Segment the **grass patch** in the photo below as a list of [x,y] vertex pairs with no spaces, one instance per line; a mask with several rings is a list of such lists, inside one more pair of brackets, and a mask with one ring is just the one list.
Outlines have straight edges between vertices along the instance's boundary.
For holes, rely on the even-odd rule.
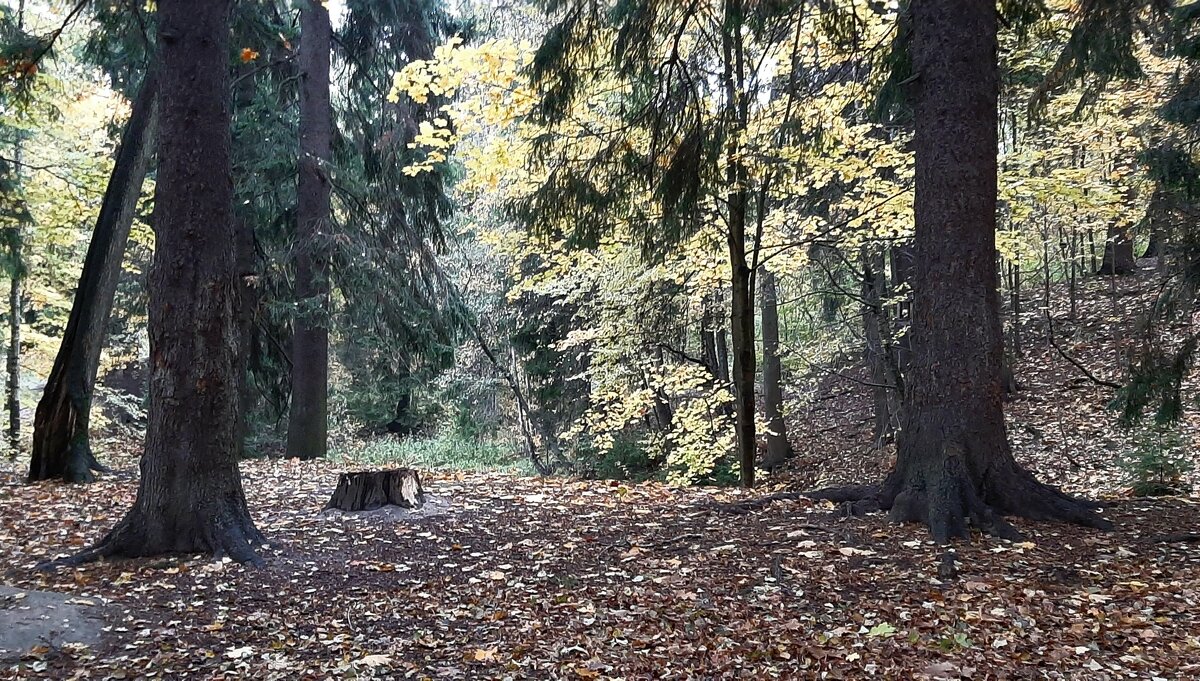
[[535,472],[513,443],[502,439],[492,440],[477,440],[455,436],[450,433],[441,433],[435,436],[389,437],[342,446],[330,451],[331,458],[348,460],[359,464],[375,466],[398,465],[424,470],[446,470],[488,472],[500,471],[534,476]]

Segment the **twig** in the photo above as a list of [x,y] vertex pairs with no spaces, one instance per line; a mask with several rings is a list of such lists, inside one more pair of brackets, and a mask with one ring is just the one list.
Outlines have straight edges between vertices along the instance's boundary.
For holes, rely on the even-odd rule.
[[809,492],[780,492],[745,501],[722,503],[711,502],[707,507],[713,510],[738,514],[742,514],[761,509],[777,501],[795,500],[808,498]]
[[1052,319],[1049,306],[1046,306],[1045,311],[1047,326],[1048,341],[1061,357],[1077,368],[1090,380],[1099,385],[1117,390],[1121,389],[1123,386],[1114,382],[1099,378],[1093,374],[1090,370],[1079,361],[1068,354],[1058,343],[1055,338]]
[[[33,54],[28,61],[20,64],[22,65],[37,65],[41,60],[52,48],[57,40],[68,27],[80,11],[89,4],[90,0],[80,0],[69,12],[59,27],[53,31],[40,41],[43,43],[38,51]],[[5,74],[15,72],[16,65]]]

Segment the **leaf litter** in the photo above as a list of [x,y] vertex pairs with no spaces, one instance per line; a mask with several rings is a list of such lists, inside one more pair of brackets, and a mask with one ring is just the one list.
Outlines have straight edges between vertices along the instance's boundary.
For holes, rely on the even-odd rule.
[[[888,524],[886,517],[843,518],[832,505],[795,498],[745,506],[749,513],[718,513],[717,505],[761,499],[762,493],[877,480],[889,465],[888,453],[869,446],[870,392],[851,381],[824,380],[810,404],[792,411],[799,461],[756,491],[473,474],[421,473],[433,505],[421,512],[321,513],[343,467],[332,462],[246,461],[241,470],[256,523],[275,544],[261,550],[267,566],[258,569],[199,556],[108,562],[49,573],[35,571],[38,562],[85,548],[121,517],[136,492],[136,459],[91,486],[24,485],[20,463],[0,462],[0,582],[19,589],[59,592],[109,613],[104,638],[95,647],[35,645],[20,659],[0,661],[0,678],[511,679],[1187,679],[1200,677],[1200,505],[1194,497],[1132,499],[1112,460],[1131,441],[1104,406],[1112,394],[1088,382],[1039,339],[1041,312],[1033,300],[1023,321],[1028,346],[1015,371],[1024,388],[1005,408],[1015,455],[1042,478],[1073,492],[1104,496],[1114,532],[1015,520],[1029,541],[1013,543],[977,535],[946,550],[930,543],[924,527]],[[1080,301],[1081,321],[1073,325],[1056,301],[1056,331],[1080,361],[1104,376],[1129,329],[1105,320],[1108,281],[1094,280]],[[1145,282],[1117,281],[1122,296],[1138,294]],[[1181,425],[1195,443],[1200,416]]]
[[775,678],[1186,678],[1200,675],[1200,551],[1188,543],[1155,541],[1183,527],[1200,527],[1200,508],[1194,500],[1171,498],[1119,502],[1104,511],[1119,527],[1109,534],[1056,524],[1019,522],[1030,542],[1015,544],[978,536],[954,547],[958,578],[938,577],[944,550],[929,543],[922,527],[889,525],[884,517],[841,519],[829,504],[785,500],[751,513],[732,515],[713,511],[712,502],[745,498],[738,490],[670,488],[664,485],[528,479],[496,474],[427,474],[426,487],[450,508],[444,513],[392,521],[320,514],[341,469],[333,463],[250,461],[242,465],[251,509],[275,547],[262,549],[268,565],[257,569],[199,556],[102,563],[50,573],[35,572],[36,563],[90,544],[120,516],[136,492],[132,479],[104,480],[90,487],[22,484],[16,473],[5,473],[0,494],[0,556],[5,582],[16,587],[60,592],[108,606],[113,615],[100,646],[66,650],[37,649],[0,667],[6,678],[363,678],[496,679]]

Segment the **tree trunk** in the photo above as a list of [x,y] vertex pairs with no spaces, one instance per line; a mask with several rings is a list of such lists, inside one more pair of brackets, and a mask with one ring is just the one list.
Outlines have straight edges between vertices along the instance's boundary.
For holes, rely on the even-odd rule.
[[1075,250],[1076,235],[1072,232],[1066,239],[1067,249],[1069,299],[1069,317],[1072,321],[1077,318],[1078,307],[1077,284],[1077,266]]
[[17,226],[18,232],[10,246],[10,257],[15,266],[10,280],[9,299],[9,342],[6,359],[7,377],[7,401],[8,423],[7,432],[10,456],[21,452],[20,384],[20,345],[21,333],[20,324],[23,311],[21,288],[24,267],[20,264],[23,260],[21,227]]
[[1014,261],[1009,264],[1010,307],[1012,316],[1010,351],[1014,357],[1022,357],[1021,322],[1020,316],[1022,311],[1020,293],[1021,289],[1020,266],[1019,262]]
[[[731,337],[733,357],[733,384],[735,396],[735,428],[742,487],[754,486],[756,453],[755,392],[756,362],[753,296],[754,273],[747,259],[748,172],[741,157],[736,131],[726,151],[725,176],[727,191],[727,231],[731,284]],[[744,131],[748,118],[744,73],[744,60],[741,28],[744,24],[743,0],[725,0],[723,7],[725,30],[722,34],[723,68],[722,82],[727,106],[737,128]]]
[[299,308],[294,322],[292,379],[287,448],[287,456],[302,459],[323,458],[327,452],[328,333],[327,325],[328,291],[325,245],[330,217],[330,183],[328,173],[332,130],[330,96],[330,62],[331,28],[328,9],[319,0],[306,0],[301,11],[301,37],[299,61],[301,84],[300,154],[297,213],[299,243],[296,264],[296,294]]
[[733,378],[738,459],[740,463],[741,482],[744,487],[753,487],[756,448],[755,425],[756,402],[755,387],[756,361],[754,323],[754,310],[752,304],[751,271],[745,257],[745,192],[738,190],[730,200],[730,227],[729,244],[732,288],[732,328]]
[[898,462],[871,504],[890,509],[893,520],[925,523],[938,543],[966,535],[968,523],[999,536],[1014,538],[1020,535],[1000,515],[1013,514],[1036,519],[1061,519],[1103,528],[1110,525],[1093,512],[1094,505],[1073,499],[1041,483],[1015,462],[1008,445],[1002,406],[1001,374],[1003,358],[995,242],[997,179],[998,22],[994,3],[953,0],[916,0],[912,5],[914,30],[913,55],[917,89],[915,125],[915,264],[911,363],[906,380],[905,424],[898,436]]
[[412,393],[409,385],[410,377],[410,372],[405,359],[398,368],[396,379],[400,389],[400,393],[397,399],[393,420],[386,425],[386,429],[390,433],[403,436],[410,435],[416,430],[416,424],[412,414]]
[[[729,352],[727,342],[727,331],[723,323],[714,333],[715,341],[717,375],[722,384],[729,385],[730,379]],[[722,315],[722,321],[724,321],[724,315]]]
[[701,322],[700,338],[701,344],[701,359],[715,380],[721,375],[717,357],[716,336],[717,334],[713,311],[708,304],[707,296],[704,300]]
[[543,461],[539,454],[534,432],[533,415],[528,402],[518,380],[509,367],[500,362],[489,346],[480,329],[475,328],[475,337],[480,347],[497,372],[501,374],[513,393],[518,409],[518,419],[521,432],[525,441],[528,455],[531,463],[540,475],[550,475],[553,471],[552,465]]
[[344,511],[370,511],[389,505],[412,509],[420,508],[424,501],[424,495],[417,470],[403,468],[391,470],[354,472],[340,474],[338,484],[325,509],[335,508]]
[[1134,244],[1127,231],[1119,228],[1115,222],[1109,225],[1104,250],[1103,261],[1096,274],[1105,275],[1125,275],[1133,273],[1137,267],[1133,248]]
[[[9,415],[8,438],[9,442],[8,455],[10,460],[16,460],[21,452],[20,441],[20,399],[19,395],[20,381],[20,333],[21,301],[20,280],[25,274],[21,251],[24,227],[22,219],[12,226],[5,240],[9,250],[11,272],[9,306],[10,340],[6,360],[8,394],[6,406]],[[18,135],[15,140],[13,151],[14,155],[13,174],[18,188],[21,182],[23,146],[23,139]],[[25,0],[19,0],[16,19],[18,33],[24,33]]]
[[770,469],[778,466],[792,456],[793,451],[787,436],[786,424],[783,417],[782,370],[780,355],[778,301],[775,275],[765,268],[760,268],[761,280],[760,298],[763,342],[763,361],[764,405],[768,431],[766,435],[766,453],[764,459],[764,467]]
[[251,376],[251,358],[254,354],[254,335],[259,296],[257,280],[254,230],[251,225],[235,217],[236,243],[236,253],[235,257],[238,287],[236,323],[240,349],[235,369],[238,382],[239,408],[237,420],[236,437],[239,459],[247,458],[247,443],[250,433],[249,417],[256,403]]
[[[915,257],[912,244],[908,243],[896,246],[890,250],[892,281],[892,290],[897,291],[906,286],[911,288],[915,273]],[[895,320],[899,323],[907,323],[911,316],[911,294],[898,301],[894,313]]]
[[1161,225],[1161,220],[1151,215],[1148,219],[1150,229],[1146,248],[1141,257],[1144,258],[1159,258],[1163,253],[1163,231]]
[[[716,374],[720,385],[732,392],[729,352],[727,341],[727,330],[725,325],[728,321],[728,316],[722,314],[717,316],[719,326],[714,332],[714,338],[716,357]],[[730,401],[725,401],[720,404],[718,409],[719,413],[725,416],[732,416],[734,412],[734,404]],[[718,299],[718,303],[723,302]]]
[[1091,264],[1091,271],[1098,271],[1099,267],[1096,250],[1095,237],[1094,230],[1088,229],[1087,233],[1089,245],[1089,252]]
[[895,347],[890,341],[890,322],[885,301],[888,289],[883,252],[865,246],[862,252],[864,277],[862,282],[865,359],[870,369],[874,408],[874,422],[873,435],[876,447],[881,447],[893,436],[899,425],[900,410],[900,387],[898,359]]
[[68,562],[74,563],[105,556],[144,556],[165,553],[209,553],[245,562],[260,562],[253,547],[265,542],[249,515],[240,478],[235,442],[238,410],[236,295],[230,140],[229,37],[230,0],[186,1],[158,0],[160,111],[157,182],[153,222],[156,226],[156,246],[149,279],[150,395],[147,433],[137,497],[132,508],[97,545]]
[[35,415],[32,452],[28,479],[32,481],[58,479],[68,482],[90,482],[94,480],[93,471],[103,471],[90,446],[90,413],[96,375],[130,230],[152,154],[158,121],[157,76],[152,68],[146,75],[125,128],[94,229],[63,339]]
[[[667,433],[672,429],[674,413],[667,394],[663,389],[661,385],[653,386],[654,402],[653,409],[655,424],[661,433]],[[654,367],[661,377],[665,363],[663,350],[661,346],[655,349],[653,360]],[[644,370],[642,378],[647,389],[652,388]]]

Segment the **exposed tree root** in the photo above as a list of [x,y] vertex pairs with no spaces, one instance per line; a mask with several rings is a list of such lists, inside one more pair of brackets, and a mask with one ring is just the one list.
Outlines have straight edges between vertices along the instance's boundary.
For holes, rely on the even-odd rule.
[[64,481],[72,483],[89,483],[95,481],[96,477],[93,473],[110,473],[111,469],[100,463],[86,440],[79,440],[70,445],[65,455],[66,461],[63,477]]
[[260,566],[265,564],[254,548],[270,544],[262,533],[256,528],[244,506],[240,508],[214,508],[211,514],[198,510],[184,518],[172,518],[177,521],[185,520],[191,531],[182,528],[178,522],[170,525],[164,517],[150,517],[135,506],[121,521],[94,546],[72,556],[43,563],[37,566],[38,570],[51,571],[60,567],[73,567],[109,558],[136,558],[167,554],[207,554],[218,560],[227,557],[238,563]]
[[953,448],[945,453],[940,466],[896,468],[879,487],[855,485],[821,490],[808,494],[809,498],[830,500],[842,504],[843,514],[857,516],[885,509],[893,522],[917,522],[928,526],[937,543],[947,543],[950,539],[967,537],[970,527],[1003,539],[1020,540],[1024,537],[1003,516],[1015,516],[1033,520],[1054,520],[1105,530],[1113,528],[1111,523],[1094,512],[1103,506],[1098,502],[1072,497],[1053,487],[1040,482],[1009,458],[1001,457],[997,466],[985,469],[979,476],[972,476],[959,449]]

